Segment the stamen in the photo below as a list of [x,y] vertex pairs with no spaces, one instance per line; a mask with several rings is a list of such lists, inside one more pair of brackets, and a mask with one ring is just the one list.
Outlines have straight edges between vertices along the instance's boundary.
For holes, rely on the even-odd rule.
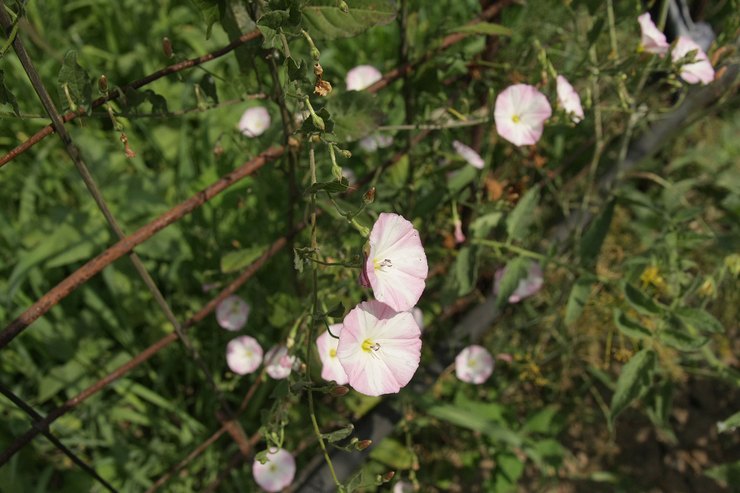
[[512,117],[512,121],[515,123],[519,123],[520,121],[521,120],[519,115],[513,115]]

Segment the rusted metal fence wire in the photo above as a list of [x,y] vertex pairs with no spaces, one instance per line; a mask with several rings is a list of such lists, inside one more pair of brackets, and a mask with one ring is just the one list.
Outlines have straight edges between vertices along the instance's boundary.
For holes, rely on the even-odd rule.
[[[286,151],[284,146],[270,148],[149,223],[129,236],[120,235],[119,241],[86,263],[45,294],[0,332],[0,350],[7,345],[33,322],[87,281],[123,255],[132,253],[133,249],[169,225],[177,221],[229,187],[253,173],[266,164],[281,157]],[[143,363],[180,337],[174,331],[148,347],[124,364],[43,417],[18,396],[9,391],[5,395],[32,418],[33,427],[15,439],[11,445],[0,453],[0,466],[8,462],[10,458],[40,433],[45,435],[65,454],[109,490],[116,491],[49,432],[50,424],[120,377]],[[255,274],[264,264],[286,246],[293,235],[304,228],[305,224],[298,224],[291,233],[278,239],[269,247],[233,281],[194,315],[180,326],[184,331],[211,314],[222,300],[233,293]],[[242,35],[226,46],[211,53],[167,67],[123,87],[136,89],[162,77],[203,63],[224,55],[245,43],[260,37],[258,30]],[[83,110],[60,115],[52,109],[47,108],[54,121],[0,159],[1,167],[57,130],[74,160],[74,151],[70,151],[71,140],[64,136],[63,124],[85,114]],[[462,40],[467,35],[458,33],[445,37],[440,44],[415,61],[401,66],[389,72],[367,91],[375,93],[442,51]],[[183,467],[215,441],[232,426],[234,416],[224,419],[222,427],[155,483],[154,488],[162,484],[177,470]],[[512,0],[502,0],[488,8],[469,24],[479,23],[496,15]],[[255,434],[246,442],[237,440],[243,460],[260,437]],[[122,91],[115,91],[92,102],[93,108],[118,97]],[[238,411],[243,411],[261,379],[258,379],[247,394]],[[108,219],[114,230],[120,231],[112,215]],[[8,23],[6,17],[3,23],[6,30]],[[5,8],[0,0],[0,11]],[[104,201],[101,209],[106,213]],[[239,433],[230,433],[233,437]]]

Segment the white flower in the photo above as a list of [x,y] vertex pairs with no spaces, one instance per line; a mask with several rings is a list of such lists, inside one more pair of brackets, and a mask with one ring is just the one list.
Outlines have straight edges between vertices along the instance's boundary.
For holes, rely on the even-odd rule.
[[584,117],[584,113],[579,95],[565,77],[558,75],[557,78],[557,94],[559,103],[566,113],[570,114],[573,122],[578,124]]
[[470,147],[460,142],[461,141],[454,140],[452,144],[456,152],[469,164],[474,167],[478,169],[482,169],[485,163],[481,156],[474,150]]
[[348,71],[346,75],[346,80],[347,90],[355,90],[359,91],[367,88],[382,78],[382,75],[380,71],[371,65],[360,65]]
[[216,318],[219,325],[226,330],[234,331],[238,331],[246,324],[250,310],[249,306],[244,300],[237,296],[231,295],[220,302],[216,309]]
[[[316,340],[319,356],[323,365],[321,376],[325,381],[335,381],[339,386],[348,383],[348,378],[337,356],[337,350],[339,339],[332,337],[328,331],[324,331]],[[343,324],[332,324],[329,328],[334,336],[339,337],[343,328]]]
[[266,491],[272,493],[281,491],[292,483],[296,469],[295,461],[292,455],[284,449],[280,448],[273,452],[267,452],[268,460],[264,465],[257,460],[253,461],[252,470],[253,476],[258,485]]
[[248,137],[256,137],[262,134],[270,127],[271,121],[270,115],[265,107],[259,106],[246,109],[239,122],[239,129],[242,134]]
[[515,84],[507,88],[497,96],[494,111],[494,116],[497,132],[505,139],[518,146],[535,144],[540,138],[543,132],[545,121],[551,116],[552,110],[545,96],[534,87],[526,84]]
[[283,379],[289,376],[296,360],[294,356],[289,356],[287,347],[283,345],[278,345],[271,348],[264,357],[265,369],[268,375],[274,379]]
[[708,84],[713,81],[715,73],[713,68],[707,57],[706,53],[702,50],[700,46],[691,39],[685,36],[679,36],[671,52],[673,62],[676,63],[685,57],[691,52],[694,52],[693,62],[682,64],[680,68],[680,75],[687,83],[692,84],[700,83],[704,84]]
[[491,355],[484,347],[477,345],[471,345],[462,350],[455,359],[455,366],[456,376],[462,381],[475,384],[481,384],[485,382],[493,372],[495,361]]
[[226,357],[229,368],[236,374],[242,375],[254,372],[262,362],[263,350],[257,340],[249,336],[242,336],[231,340],[227,345]]

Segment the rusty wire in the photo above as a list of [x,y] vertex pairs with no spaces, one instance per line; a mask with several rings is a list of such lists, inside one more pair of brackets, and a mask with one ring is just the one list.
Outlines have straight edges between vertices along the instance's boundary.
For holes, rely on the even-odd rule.
[[[175,207],[129,236],[121,239],[115,244],[85,264],[43,296],[0,333],[0,350],[35,320],[104,268],[165,227],[180,219],[232,185],[283,154],[286,148],[281,146],[270,148],[200,192]],[[46,434],[51,423],[129,371],[135,368],[178,338],[177,333],[171,333],[150,346],[127,362],[51,412],[43,419],[39,414],[33,428],[17,438],[10,446],[0,454],[0,465],[4,464],[19,450],[40,433]],[[218,303],[233,292],[256,273],[262,265],[284,247],[292,235],[286,235],[275,242],[234,281],[183,325],[184,329],[189,328],[214,310]],[[126,86],[135,89],[166,75],[203,63],[223,55],[244,43],[259,36],[257,31],[245,34],[225,47],[209,54],[168,67]],[[421,58],[389,72],[379,81],[367,90],[373,94],[409,72],[415,67],[429,60],[436,54],[463,39],[466,34],[453,34],[444,38],[439,46],[428,52]],[[0,159],[0,167],[53,132],[54,125],[45,128],[18,147]],[[170,471],[178,470],[186,465],[232,426],[232,421],[225,421],[220,429]],[[239,463],[249,454],[260,435],[254,434],[245,445],[242,440],[236,440],[241,452],[235,460],[229,461],[229,465]],[[512,0],[505,0],[486,9],[480,16],[468,24],[473,24],[494,16]],[[114,92],[104,98],[99,98],[92,103],[93,108],[117,97],[118,93]],[[67,122],[82,114],[68,113],[61,117],[62,122]],[[241,407],[245,406],[259,383],[259,379],[250,390]],[[294,232],[300,231],[305,225],[299,224]],[[419,140],[427,133],[418,136]]]

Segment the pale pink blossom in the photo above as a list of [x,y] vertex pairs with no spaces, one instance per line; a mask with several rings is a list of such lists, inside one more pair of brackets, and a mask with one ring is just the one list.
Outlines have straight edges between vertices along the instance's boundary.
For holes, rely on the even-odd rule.
[[461,380],[468,383],[481,384],[485,382],[493,372],[495,361],[491,355],[484,347],[477,345],[472,345],[463,349],[457,356],[455,360],[455,366],[456,376]]
[[544,129],[544,122],[552,115],[552,109],[546,97],[533,86],[525,84],[515,84],[507,88],[497,96],[494,111],[495,122],[498,133],[505,139],[518,146],[535,144],[540,138]]
[[348,71],[346,75],[346,82],[347,90],[355,90],[359,91],[367,88],[382,78],[382,73],[374,67],[370,65],[360,65]]
[[421,350],[421,332],[412,314],[407,311],[396,312],[389,306],[374,299],[358,305],[348,313],[343,322],[344,327],[340,334],[337,355],[347,375],[349,383],[355,390],[366,395],[375,396],[397,392],[409,383],[419,365]]
[[461,156],[467,163],[474,167],[478,169],[482,169],[485,164],[482,158],[475,150],[459,141],[454,140],[452,144],[457,154]]
[[395,213],[381,213],[374,224],[369,237],[370,252],[365,264],[365,276],[373,290],[376,299],[387,304],[396,311],[406,311],[413,307],[419,299],[425,287],[425,282],[428,272],[427,260],[418,232],[409,221]]
[[[337,356],[338,339],[330,335],[329,331],[324,331],[316,340],[319,356],[323,366],[321,376],[325,381],[335,381],[339,386],[348,383],[348,378]],[[329,327],[331,333],[338,338],[342,332],[343,324],[334,324]]]
[[271,121],[270,115],[265,107],[259,106],[257,107],[248,108],[243,114],[239,123],[239,129],[242,134],[248,137],[256,137],[262,134],[270,127]]
[[219,325],[226,330],[234,331],[238,331],[246,324],[250,310],[250,307],[244,300],[237,296],[231,295],[220,302],[216,309],[216,318]]
[[560,105],[571,117],[574,123],[579,123],[584,117],[584,112],[581,103],[580,97],[573,87],[564,76],[558,75],[557,78],[557,91],[558,101]]
[[252,373],[258,368],[262,361],[263,355],[263,350],[257,340],[249,336],[242,336],[231,340],[227,345],[226,356],[228,367],[235,373],[241,375]]
[[268,460],[264,465],[255,459],[252,465],[252,473],[255,480],[260,487],[266,491],[271,493],[281,491],[292,483],[296,469],[295,461],[292,455],[284,449],[281,448],[274,451],[269,451],[267,455]]
[[379,149],[386,148],[393,144],[394,140],[392,136],[378,133],[374,133],[360,140],[359,143],[360,147],[367,152],[374,152]]
[[507,353],[500,353],[496,355],[496,359],[498,359],[507,363],[512,363],[513,361],[513,357],[511,354]]
[[344,177],[349,185],[353,185],[357,182],[357,178],[355,172],[350,169],[346,168],[342,168],[342,177]]
[[462,224],[460,220],[461,219],[456,219],[452,222],[454,222],[454,235],[455,243],[458,244],[463,243],[466,239],[466,238],[462,230]]
[[673,62],[677,63],[691,52],[694,52],[693,58],[694,62],[685,63],[680,66],[680,75],[687,83],[692,84],[700,83],[704,84],[708,84],[713,81],[715,73],[713,68],[705,53],[698,44],[694,42],[691,38],[684,36],[679,36],[671,52]]
[[[532,262],[529,267],[527,276],[519,281],[516,289],[508,298],[509,303],[514,304],[537,293],[542,288],[544,281],[543,272],[538,262]],[[496,270],[495,277],[494,294],[498,294],[500,282],[506,272],[506,267]]]
[[641,29],[641,47],[647,52],[660,55],[662,57],[668,52],[669,46],[665,34],[658,29],[652,20],[650,13],[646,12],[638,17],[638,22]]
[[266,372],[272,379],[284,379],[289,376],[296,361],[295,357],[288,354],[288,350],[286,346],[282,345],[278,345],[271,348],[266,354],[264,358]]

